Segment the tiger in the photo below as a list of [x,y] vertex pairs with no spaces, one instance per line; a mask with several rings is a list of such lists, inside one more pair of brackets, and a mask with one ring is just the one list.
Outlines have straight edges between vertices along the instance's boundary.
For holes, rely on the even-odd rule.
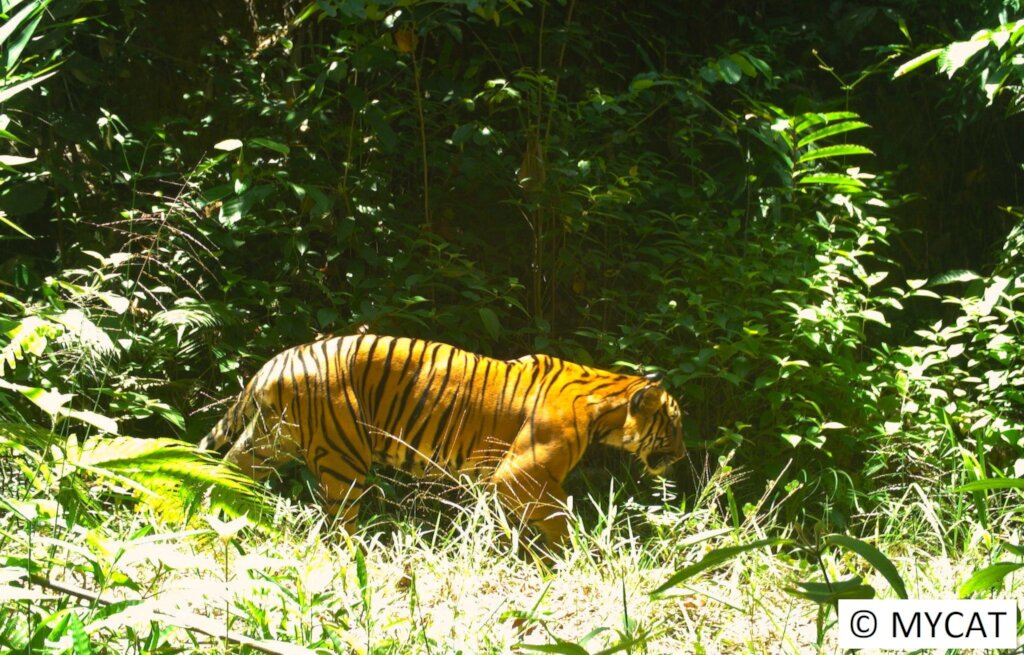
[[661,387],[661,374],[642,376],[612,373],[539,353],[502,361],[438,342],[411,338],[361,334],[328,338],[286,349],[269,360],[249,381],[230,408],[198,445],[203,450],[216,452],[258,481],[290,460],[303,461],[314,476],[322,504],[352,532],[372,464],[384,464],[421,477],[432,472],[475,477],[493,486],[502,504],[538,530],[549,545],[559,544],[568,535],[567,496],[561,485],[591,444],[602,443],[634,454],[650,475],[658,476],[685,455],[681,410],[675,399]]

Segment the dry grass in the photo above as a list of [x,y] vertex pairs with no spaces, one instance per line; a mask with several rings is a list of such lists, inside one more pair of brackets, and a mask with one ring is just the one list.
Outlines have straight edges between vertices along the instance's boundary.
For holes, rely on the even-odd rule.
[[[778,549],[756,549],[684,581],[669,598],[655,599],[649,593],[676,571],[717,549],[783,533],[771,508],[762,506],[738,528],[732,527],[719,496],[729,481],[714,478],[697,506],[682,511],[669,505],[620,507],[610,504],[589,531],[578,524],[570,548],[548,562],[518,548],[519,531],[485,490],[475,489],[428,529],[401,521],[386,528],[371,525],[349,538],[314,508],[279,502],[276,533],[217,524],[223,538],[206,529],[177,533],[153,523],[148,537],[113,540],[82,533],[82,542],[36,543],[39,553],[57,547],[67,559],[100,564],[109,577],[119,572],[135,582],[136,590],[119,587],[103,590],[104,599],[142,598],[142,603],[84,625],[86,632],[113,652],[141,652],[128,636],[146,633],[154,621],[171,630],[165,640],[190,652],[245,652],[216,635],[247,635],[270,652],[328,652],[437,654],[531,652],[531,646],[562,644],[556,652],[591,653],[613,648],[632,653],[787,653],[838,652],[833,628],[819,641],[816,624],[818,606],[786,592],[795,582],[820,578],[823,568],[833,580],[860,573],[883,595],[892,595],[886,582],[856,557],[830,552],[818,567]],[[903,553],[894,559],[914,598],[952,597],[986,550],[982,539],[971,554],[955,558],[918,551],[892,534],[883,551]],[[136,514],[118,533],[130,535],[149,521]],[[75,583],[80,578],[69,569],[65,582]]]
[[[226,575],[222,544],[200,547],[190,538],[128,545],[120,564],[136,580],[161,566],[174,569],[159,585],[151,602],[166,612],[212,616],[242,632],[258,635],[260,622],[281,632],[269,636],[282,641],[317,642],[331,634],[357,652],[448,653],[506,653],[523,644],[579,643],[595,629],[605,629],[586,644],[592,652],[634,638],[634,652],[660,653],[762,651],[805,652],[814,639],[814,607],[808,604],[794,612],[792,599],[782,591],[785,580],[772,553],[753,553],[684,588],[677,597],[653,601],[649,594],[676,569],[670,562],[651,563],[644,552],[644,544],[621,525],[595,540],[588,537],[550,564],[515,551],[513,538],[502,526],[500,511],[485,515],[491,522],[476,524],[477,530],[464,529],[441,545],[422,534],[400,532],[384,543],[376,533],[345,539],[313,509],[287,509],[291,525],[278,535],[244,534],[236,538],[244,556],[228,546]],[[720,527],[696,526],[708,539],[695,541],[675,554],[680,563],[698,558],[715,547],[735,544],[735,534]],[[361,587],[357,549],[365,551],[366,594]],[[769,592],[751,593],[751,575]]]

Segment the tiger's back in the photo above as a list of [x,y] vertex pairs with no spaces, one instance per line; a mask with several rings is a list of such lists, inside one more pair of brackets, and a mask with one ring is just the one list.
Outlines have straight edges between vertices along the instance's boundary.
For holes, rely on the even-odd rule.
[[237,401],[199,445],[209,450],[227,451],[227,458],[253,477],[262,478],[291,457],[305,462],[319,482],[325,505],[351,523],[372,462],[383,463],[420,475],[432,472],[471,472],[493,483],[507,504],[539,527],[551,541],[564,535],[564,519],[551,516],[553,508],[566,499],[560,485],[591,442],[600,441],[637,453],[650,469],[650,456],[673,461],[683,456],[679,408],[652,379],[611,373],[538,354],[508,361],[485,357],[441,343],[413,339],[360,335],[327,339],[285,350],[266,363],[247,385]]

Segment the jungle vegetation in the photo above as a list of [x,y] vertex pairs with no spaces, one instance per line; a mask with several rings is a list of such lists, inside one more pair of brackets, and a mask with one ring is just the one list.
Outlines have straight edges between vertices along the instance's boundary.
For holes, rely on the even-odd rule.
[[[1024,21],[1019,0],[729,0],[681,2],[546,0],[0,0],[0,653],[356,652],[360,653],[835,652],[837,598],[1021,596],[1024,390]],[[357,535],[341,534],[315,506],[307,473],[291,470],[264,489],[193,449],[248,378],[275,352],[325,335],[364,332],[429,338],[502,358],[538,352],[628,372],[659,370],[685,409],[689,458],[666,480],[645,479],[636,467],[596,448],[573,477],[573,542],[554,563],[518,549],[522,530],[481,487],[459,480],[424,486],[383,470]]]

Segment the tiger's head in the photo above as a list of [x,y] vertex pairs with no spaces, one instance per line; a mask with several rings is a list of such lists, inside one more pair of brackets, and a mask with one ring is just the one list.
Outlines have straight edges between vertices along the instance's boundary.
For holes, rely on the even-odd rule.
[[671,465],[685,456],[685,448],[682,431],[682,413],[675,399],[660,386],[661,374],[651,374],[646,377],[650,382],[633,393],[630,397],[624,424],[621,444],[624,449],[635,454],[641,461],[649,474],[657,476],[663,474]]

